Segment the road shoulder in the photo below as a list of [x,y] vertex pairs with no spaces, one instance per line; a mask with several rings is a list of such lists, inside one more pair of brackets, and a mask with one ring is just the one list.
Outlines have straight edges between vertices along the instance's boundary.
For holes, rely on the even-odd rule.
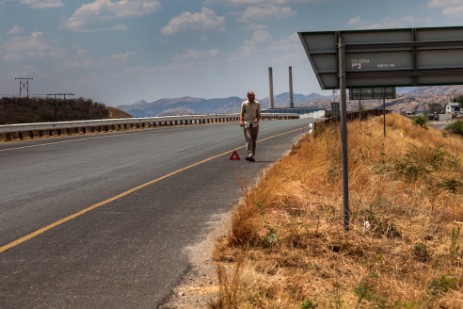
[[231,215],[231,211],[218,215],[214,215],[208,226],[208,233],[205,239],[198,243],[188,247],[186,249],[190,258],[191,268],[184,276],[176,287],[167,301],[158,308],[162,309],[202,309],[207,308],[210,303],[217,298],[219,288],[216,268],[216,264],[212,259],[212,254],[217,240],[228,233],[230,225]]

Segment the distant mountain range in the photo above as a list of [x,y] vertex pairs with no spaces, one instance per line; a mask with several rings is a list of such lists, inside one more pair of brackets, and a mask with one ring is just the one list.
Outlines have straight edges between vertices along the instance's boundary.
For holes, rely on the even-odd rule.
[[[144,100],[138,101],[131,105],[118,106],[118,108],[130,114],[135,117],[148,117],[172,115],[199,114],[224,113],[238,113],[241,105],[241,103],[246,99],[237,97],[220,98],[208,99],[191,97],[167,98],[157,100],[153,102],[148,102]],[[297,106],[318,100],[330,100],[330,96],[325,96],[315,93],[309,95],[293,94],[294,104]],[[274,97],[274,107],[285,107],[289,106],[289,93],[283,93]],[[269,100],[268,97],[260,100],[263,109],[269,107]]]
[[[208,99],[191,97],[190,96],[177,98],[166,98],[150,102],[144,100],[138,101],[130,105],[118,106],[119,109],[126,112],[135,117],[150,117],[172,115],[201,114],[222,113],[235,113],[239,111],[242,102],[245,98],[233,97]],[[391,110],[402,111],[421,110],[425,110],[429,104],[434,103],[444,105],[458,95],[463,95],[463,86],[434,86],[430,87],[414,87],[397,88],[397,99],[387,100],[387,108]],[[321,95],[317,93],[313,93],[308,95],[298,94],[293,94],[294,105],[297,107],[308,106],[306,107],[318,106],[322,108],[331,109],[332,96]],[[285,92],[274,96],[274,107],[289,107],[289,93]],[[382,107],[382,101],[373,100],[361,102],[362,107],[366,109]],[[348,110],[357,110],[359,107],[359,101],[348,101]],[[269,107],[269,97],[258,100],[262,103],[262,108],[265,109]]]

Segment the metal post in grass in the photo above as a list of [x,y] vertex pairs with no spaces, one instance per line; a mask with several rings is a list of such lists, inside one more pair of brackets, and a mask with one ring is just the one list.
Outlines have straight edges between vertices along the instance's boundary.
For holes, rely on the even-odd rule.
[[338,42],[339,68],[339,84],[340,90],[341,112],[341,130],[342,152],[342,166],[343,188],[343,222],[345,231],[349,231],[349,216],[348,193],[348,163],[347,156],[348,152],[347,137],[347,132],[346,93],[346,79],[345,50],[345,46],[344,39],[339,35]]
[[384,135],[384,139],[386,136],[386,116],[385,99],[385,88],[382,89],[383,103],[383,115],[384,129],[383,127]]

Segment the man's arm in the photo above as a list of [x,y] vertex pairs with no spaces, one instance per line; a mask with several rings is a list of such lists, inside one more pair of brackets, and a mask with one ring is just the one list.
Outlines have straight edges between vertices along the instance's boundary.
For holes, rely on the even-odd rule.
[[257,103],[256,116],[254,120],[255,122],[259,121],[261,117],[260,108],[260,103]]
[[244,125],[244,118],[243,120],[244,114],[244,101],[241,106],[240,113],[240,126],[243,127]]

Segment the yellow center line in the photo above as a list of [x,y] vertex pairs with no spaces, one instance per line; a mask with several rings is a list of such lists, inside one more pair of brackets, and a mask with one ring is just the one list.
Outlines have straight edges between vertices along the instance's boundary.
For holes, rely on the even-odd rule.
[[[124,192],[105,200],[90,206],[84,209],[66,217],[56,221],[46,226],[35,231],[16,240],[0,247],[0,253],[17,246],[42,234],[56,227],[81,216],[86,213],[115,201],[130,194],[168,178],[205,163],[230,153],[231,151],[243,148],[246,146],[241,146],[221,153],[182,168],[140,185],[130,189]],[[258,140],[261,142],[273,138],[301,130],[302,128],[292,130],[265,138]]]

